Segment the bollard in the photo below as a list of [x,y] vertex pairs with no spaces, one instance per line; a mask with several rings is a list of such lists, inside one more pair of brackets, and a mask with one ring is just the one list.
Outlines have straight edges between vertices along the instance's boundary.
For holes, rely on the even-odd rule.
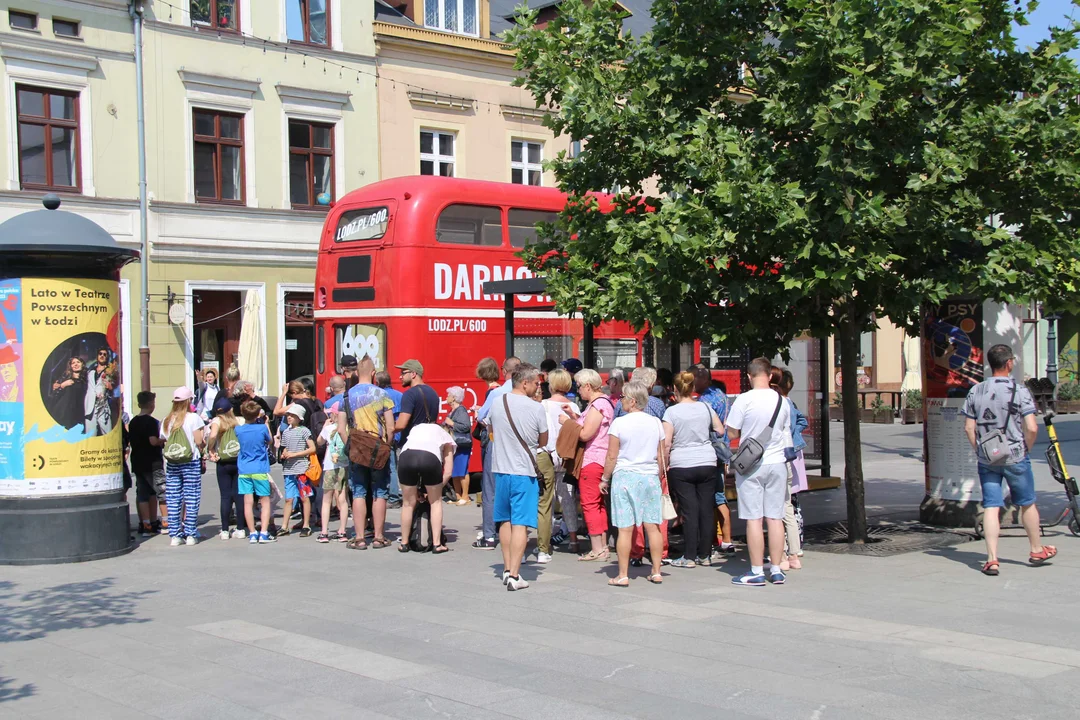
[[119,281],[120,268],[139,257],[138,251],[120,247],[108,232],[83,216],[59,210],[60,198],[47,194],[43,203],[46,209],[23,213],[0,224],[0,564],[37,564],[88,561],[120,555],[133,549],[123,470],[122,434],[121,361]]

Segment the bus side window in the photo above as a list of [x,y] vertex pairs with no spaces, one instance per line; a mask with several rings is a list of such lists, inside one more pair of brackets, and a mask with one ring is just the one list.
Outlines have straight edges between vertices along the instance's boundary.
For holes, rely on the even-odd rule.
[[493,207],[457,204],[446,207],[439,215],[436,231],[436,242],[443,243],[482,246],[502,246],[502,233],[501,210],[497,207]]
[[511,208],[508,214],[510,243],[512,247],[521,248],[537,241],[538,235],[537,223],[555,223],[558,218],[558,213],[551,212],[515,209]]

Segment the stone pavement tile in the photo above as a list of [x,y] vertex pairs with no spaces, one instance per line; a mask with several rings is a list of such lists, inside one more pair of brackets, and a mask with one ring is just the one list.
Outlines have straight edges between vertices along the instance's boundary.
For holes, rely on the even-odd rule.
[[354,720],[358,717],[366,718],[371,717],[368,713],[355,705],[324,697],[319,697],[305,694],[280,703],[270,704],[259,708],[259,713],[267,716],[289,720],[311,717],[321,720]]
[[514,704],[525,696],[525,691],[502,682],[489,681],[450,671],[437,671],[422,675],[397,680],[394,684],[426,694],[440,697],[462,703],[483,706],[489,706],[505,702]]
[[522,720],[550,720],[555,717],[564,720],[630,720],[633,716],[621,708],[603,708],[595,705],[572,701],[558,696],[545,695],[533,692],[523,692],[522,696],[512,701],[494,703],[488,707]]
[[499,708],[482,708],[475,705],[462,703],[410,690],[402,689],[399,697],[387,702],[365,707],[363,718],[369,711],[404,720],[505,720],[509,716]]
[[448,655],[463,652],[508,660],[513,660],[519,652],[543,649],[540,645],[522,641],[515,641],[482,633],[457,629],[440,628],[440,633],[432,636],[431,642],[444,650]]
[[226,621],[191,627],[193,631],[209,634],[310,662],[378,680],[392,680],[404,676],[421,674],[429,669],[425,666],[391,656],[322,640],[297,633],[283,631],[243,621]]
[[639,601],[621,606],[620,609],[636,613],[656,615],[666,618],[688,620],[702,620],[720,615],[723,611],[719,609],[697,605],[692,605],[672,600],[655,598]]
[[245,707],[224,698],[210,696],[197,692],[190,692],[187,697],[162,704],[155,712],[163,719],[188,720],[194,717],[210,720],[231,720],[253,714],[253,708]]
[[980,670],[988,670],[1027,679],[1045,678],[1067,671],[1069,666],[1026,659],[984,651],[953,647],[928,647],[921,650],[921,655],[930,660],[949,663]]

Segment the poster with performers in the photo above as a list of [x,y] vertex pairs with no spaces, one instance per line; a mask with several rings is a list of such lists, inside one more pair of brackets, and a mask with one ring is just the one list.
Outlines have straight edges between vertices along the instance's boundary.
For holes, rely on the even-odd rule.
[[922,332],[923,354],[922,358],[925,420],[926,491],[933,498],[964,503],[981,500],[976,458],[964,431],[964,418],[960,413],[970,388],[984,379],[983,302],[974,298],[953,298],[925,309]]
[[80,494],[118,489],[123,486],[119,324],[119,288],[114,280],[24,278],[0,280],[0,331],[5,341],[0,347],[0,496],[23,497]]

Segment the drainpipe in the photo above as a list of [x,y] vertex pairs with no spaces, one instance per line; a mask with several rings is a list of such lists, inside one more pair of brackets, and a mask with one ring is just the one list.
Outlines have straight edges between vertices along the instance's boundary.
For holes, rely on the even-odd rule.
[[148,236],[148,209],[147,186],[145,121],[143,79],[143,37],[144,13],[143,0],[132,0],[129,6],[129,13],[133,21],[134,29],[134,51],[136,72],[137,112],[137,132],[139,179],[140,225],[141,255],[140,259],[142,295],[140,313],[141,326],[139,356],[140,360],[141,390],[151,391],[149,333],[149,304],[148,267],[150,260]]

